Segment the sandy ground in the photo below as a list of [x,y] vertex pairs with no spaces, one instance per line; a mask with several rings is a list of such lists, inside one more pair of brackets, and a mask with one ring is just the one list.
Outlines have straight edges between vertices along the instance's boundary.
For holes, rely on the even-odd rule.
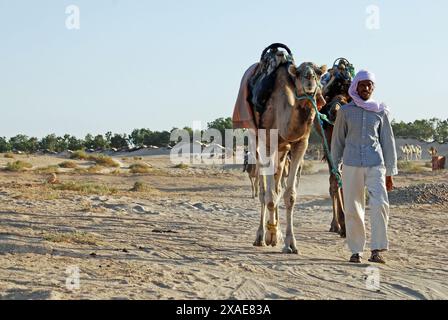
[[[303,176],[300,182],[298,202],[295,209],[294,223],[299,255],[281,254],[281,246],[258,248],[252,246],[259,222],[259,201],[251,198],[249,181],[239,168],[224,170],[218,167],[174,169],[165,155],[139,159],[154,166],[155,171],[147,174],[129,174],[126,169],[135,159],[119,157],[121,174],[76,174],[68,172],[57,174],[61,181],[89,182],[117,188],[117,192],[100,194],[56,190],[44,183],[48,175],[34,172],[15,173],[0,171],[0,298],[5,299],[448,299],[448,250],[446,245],[448,208],[425,205],[413,206],[391,206],[390,231],[391,250],[387,253],[388,265],[378,265],[379,288],[365,287],[372,273],[369,262],[358,265],[348,263],[349,253],[343,239],[328,231],[331,220],[331,205],[328,195],[328,177],[322,164],[314,163],[315,173]],[[413,183],[447,181],[447,173],[436,175],[422,173],[414,175],[399,175],[396,180],[398,187]],[[43,156],[15,156],[38,167],[58,164],[66,159]],[[129,192],[136,181],[141,181],[154,188],[144,192]],[[0,156],[0,168],[12,160]],[[281,212],[284,233],[284,211],[282,205]],[[75,279],[79,270],[79,289]],[[79,165],[88,166],[86,162],[78,161]]]

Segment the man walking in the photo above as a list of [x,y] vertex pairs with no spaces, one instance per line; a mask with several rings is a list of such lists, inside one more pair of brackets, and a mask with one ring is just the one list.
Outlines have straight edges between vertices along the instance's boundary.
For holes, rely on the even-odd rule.
[[349,94],[353,100],[338,111],[333,132],[331,148],[332,156],[338,167],[343,163],[342,170],[343,194],[347,242],[352,254],[349,262],[360,263],[366,242],[365,221],[365,189],[368,193],[371,216],[371,256],[369,261],[379,263],[385,263],[385,259],[380,253],[388,250],[389,246],[387,231],[389,215],[389,205],[387,192],[393,190],[393,181],[392,176],[397,174],[397,157],[394,137],[389,117],[389,111],[383,103],[379,103],[372,99],[375,83],[375,75],[362,69],[355,77],[349,90]]

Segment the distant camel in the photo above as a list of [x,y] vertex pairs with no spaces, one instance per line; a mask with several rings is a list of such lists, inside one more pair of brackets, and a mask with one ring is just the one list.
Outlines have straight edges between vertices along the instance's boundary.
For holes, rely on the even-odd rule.
[[249,164],[249,156],[253,156],[248,152],[245,156],[245,162],[243,172],[247,172],[251,183],[252,194],[252,198],[256,198],[258,196],[259,192],[259,171],[256,163],[254,163],[251,160]]
[[434,147],[433,146],[431,147],[427,150],[431,157],[434,157],[438,155],[438,150]]
[[416,160],[421,160],[422,156],[422,147],[419,145],[415,145],[414,147]]
[[407,161],[411,160],[412,152],[412,150],[408,144],[404,144],[406,145],[400,147],[401,150],[403,155],[403,160]]

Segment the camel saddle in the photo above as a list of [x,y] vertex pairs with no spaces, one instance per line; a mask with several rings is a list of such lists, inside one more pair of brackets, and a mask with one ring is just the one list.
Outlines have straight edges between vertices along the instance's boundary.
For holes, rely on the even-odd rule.
[[[251,105],[256,113],[263,114],[266,108],[266,105],[274,89],[277,71],[280,66],[291,63],[295,63],[290,49],[286,45],[279,43],[272,44],[263,51],[260,61],[253,75],[248,82],[248,101]],[[278,50],[280,49],[285,49],[286,51]]]

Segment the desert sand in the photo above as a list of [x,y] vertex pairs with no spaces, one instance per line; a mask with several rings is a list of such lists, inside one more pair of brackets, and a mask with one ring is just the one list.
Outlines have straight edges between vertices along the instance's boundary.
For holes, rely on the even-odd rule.
[[[49,173],[35,172],[35,168],[58,164],[68,159],[59,157],[15,155],[16,159],[33,163],[33,169],[23,172],[0,172],[0,298],[5,299],[448,299],[447,206],[391,204],[389,235],[392,249],[386,254],[387,265],[373,265],[367,262],[368,246],[363,257],[366,262],[358,265],[348,263],[349,253],[344,239],[328,231],[331,220],[331,205],[328,194],[328,175],[322,162],[313,162],[314,172],[301,178],[294,218],[295,232],[299,250],[299,255],[281,254],[282,246],[258,248],[253,246],[259,219],[259,200],[251,198],[250,182],[239,166],[195,166],[184,169],[173,168],[167,156],[145,156],[141,159],[116,157],[120,164],[119,172],[102,171],[96,174],[74,173],[69,169],[60,169],[57,175],[61,182],[87,182],[117,189],[98,192],[59,190],[54,186],[45,183]],[[435,174],[424,172],[412,175],[400,175],[395,179],[398,187],[418,183],[447,181],[447,172]],[[154,166],[150,173],[130,174],[127,169],[134,162],[145,162]],[[378,267],[379,287],[375,289],[366,286],[370,266]],[[140,192],[129,191],[138,180],[151,188]],[[0,156],[0,169],[13,160]],[[72,280],[73,270],[79,271],[79,286]],[[284,207],[281,205],[281,225],[284,233]],[[80,167],[91,165],[86,161],[76,161]]]

